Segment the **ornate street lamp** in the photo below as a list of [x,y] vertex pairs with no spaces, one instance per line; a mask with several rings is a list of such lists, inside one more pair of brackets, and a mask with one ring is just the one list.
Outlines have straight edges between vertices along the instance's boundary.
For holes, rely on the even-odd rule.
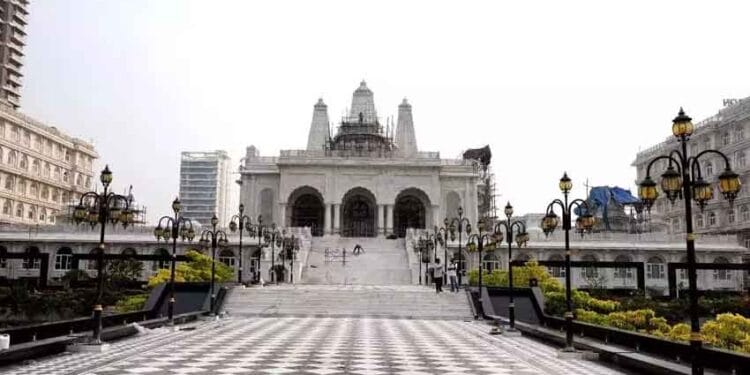
[[[477,226],[477,234],[470,234],[467,240],[467,248],[472,249],[477,248],[479,255],[479,264],[478,268],[479,272],[478,283],[480,305],[482,297],[481,294],[482,283],[483,263],[482,254],[484,246],[488,244],[502,234],[494,233],[485,233],[485,225],[486,227],[485,219],[480,219]],[[470,229],[466,231],[470,233]]]
[[508,202],[503,210],[507,220],[497,223],[494,229],[496,235],[495,240],[498,245],[502,243],[504,232],[506,241],[508,245],[508,261],[509,289],[510,293],[509,302],[509,320],[510,324],[508,332],[515,332],[514,292],[512,258],[512,246],[514,239],[514,228],[517,235],[515,239],[518,247],[528,241],[529,237],[524,222],[517,220],[512,220],[513,210],[512,205]]
[[[451,237],[451,241],[455,241],[455,236],[457,230],[458,232],[458,262],[459,268],[461,267],[462,253],[462,235],[464,231],[468,236],[471,232],[471,225],[468,219],[463,217],[463,209],[460,205],[458,208],[458,217],[454,217],[451,221],[446,217],[444,221],[445,226],[449,228],[450,235]],[[458,284],[460,288],[462,276],[462,270],[458,270]]]
[[173,217],[164,216],[159,219],[158,224],[154,231],[157,242],[162,238],[166,241],[172,240],[171,272],[170,275],[169,289],[170,297],[168,305],[168,324],[173,327],[174,323],[173,315],[175,300],[174,286],[175,282],[176,244],[179,236],[184,242],[185,240],[192,241],[196,235],[190,219],[180,216],[181,206],[180,198],[176,198],[172,203]]
[[211,219],[212,229],[203,230],[200,237],[199,244],[204,248],[211,247],[212,267],[211,271],[210,294],[210,313],[215,314],[215,293],[214,288],[215,280],[216,250],[218,246],[223,248],[228,246],[228,241],[226,233],[224,231],[217,229],[218,221],[219,221],[215,213]]
[[446,219],[444,222],[444,227],[440,227],[436,226],[434,228],[433,241],[434,239],[434,247],[435,251],[433,257],[433,263],[437,256],[438,243],[443,246],[444,250],[444,255],[443,264],[444,270],[443,275],[443,285],[447,284],[447,269],[448,265],[447,252],[447,245],[449,230]]
[[664,159],[668,161],[668,168],[661,176],[661,189],[672,204],[680,197],[684,198],[686,229],[686,239],[691,329],[690,342],[692,350],[692,374],[703,374],[703,365],[700,361],[700,353],[702,346],[698,313],[697,281],[696,277],[694,235],[693,231],[691,198],[694,200],[702,212],[707,202],[713,199],[713,186],[703,178],[701,170],[700,157],[711,153],[719,156],[724,160],[725,170],[718,176],[718,187],[723,196],[732,204],[739,192],[741,187],[739,175],[731,170],[728,157],[724,154],[717,150],[710,149],[702,151],[695,156],[688,156],[687,144],[694,129],[691,120],[680,107],[678,115],[673,120],[672,132],[682,147],[678,150],[673,150],[669,154],[658,156],[649,162],[646,171],[646,175],[639,185],[639,196],[649,212],[659,194],[656,187],[656,183],[650,178],[650,169],[657,160]]
[[229,228],[231,232],[235,232],[239,229],[239,245],[238,283],[243,284],[243,279],[242,275],[243,271],[242,260],[242,250],[243,230],[247,229],[249,232],[251,227],[251,218],[244,214],[244,204],[239,204],[239,213],[233,216],[232,217],[229,224]]
[[94,304],[93,331],[92,344],[101,345],[102,313],[101,301],[103,292],[103,270],[105,246],[105,228],[108,223],[115,225],[119,223],[126,228],[134,222],[134,213],[131,209],[132,196],[124,196],[108,191],[113,178],[107,164],[100,174],[100,181],[104,188],[102,193],[91,191],[85,193],[80,197],[79,204],[75,207],[72,220],[76,225],[86,223],[93,228],[100,224],[100,240],[96,250],[97,260],[97,290]]
[[562,225],[565,232],[565,249],[566,285],[566,301],[567,309],[565,314],[566,328],[566,344],[562,351],[565,352],[575,352],[573,345],[573,332],[572,328],[573,316],[571,293],[572,288],[571,283],[569,231],[572,229],[572,222],[571,215],[573,210],[577,208],[581,214],[576,218],[575,227],[578,232],[582,235],[592,229],[594,225],[594,219],[589,211],[589,207],[586,201],[578,198],[568,203],[568,195],[572,187],[572,182],[565,172],[559,183],[559,187],[564,196],[564,201],[557,199],[553,200],[547,207],[545,216],[542,221],[542,228],[546,236],[550,234],[556,229],[559,222],[558,217],[554,211],[554,206],[557,205],[562,209]]
[[260,282],[261,270],[261,261],[263,242],[265,235],[269,228],[267,225],[263,224],[263,220],[262,215],[259,215],[257,219],[257,224],[252,224],[248,221],[246,228],[250,237],[254,238],[258,238],[257,269],[253,276],[253,280],[256,282]]
[[282,242],[282,246],[283,250],[282,255],[282,264],[285,264],[285,259],[287,254],[289,254],[290,260],[290,269],[291,267],[290,276],[290,283],[293,284],[294,282],[294,260],[298,251],[299,251],[300,247],[299,243],[300,239],[293,234],[287,237],[288,236],[283,237]]

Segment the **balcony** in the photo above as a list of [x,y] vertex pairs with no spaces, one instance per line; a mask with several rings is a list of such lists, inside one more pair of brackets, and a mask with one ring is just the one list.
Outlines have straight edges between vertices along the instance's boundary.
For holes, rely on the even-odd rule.
[[18,96],[19,94],[20,96],[20,92],[18,87],[8,84],[7,84],[3,86],[4,89]]
[[13,84],[18,87],[22,86],[22,80],[20,75],[9,74],[8,76],[8,80]]
[[13,14],[13,18],[18,22],[23,25],[29,24],[28,23],[28,22],[26,14],[19,10],[16,10]]
[[20,75],[21,73],[21,67],[9,62],[8,62],[3,65],[9,70],[16,75]]
[[14,53],[10,53],[9,56],[10,61],[14,62],[19,65],[23,65],[24,61],[24,56],[21,54]]
[[11,39],[15,42],[21,45],[25,45],[26,41],[26,36],[14,30],[11,34]]

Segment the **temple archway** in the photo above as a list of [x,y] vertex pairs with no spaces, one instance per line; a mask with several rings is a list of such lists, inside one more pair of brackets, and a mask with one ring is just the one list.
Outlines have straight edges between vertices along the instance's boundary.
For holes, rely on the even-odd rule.
[[405,237],[406,229],[411,228],[425,229],[426,223],[427,208],[430,204],[429,199],[422,190],[414,188],[409,188],[400,192],[396,199],[394,207],[394,226],[396,234],[401,238]]
[[322,196],[317,190],[309,186],[303,186],[295,190],[290,196],[289,205],[291,208],[291,227],[310,227],[313,236],[322,236],[324,228],[324,217],[325,207]]
[[341,232],[343,237],[374,237],[376,234],[376,215],[377,209],[375,196],[368,190],[364,188],[358,187],[348,191],[344,196],[342,200],[342,220],[343,224]]

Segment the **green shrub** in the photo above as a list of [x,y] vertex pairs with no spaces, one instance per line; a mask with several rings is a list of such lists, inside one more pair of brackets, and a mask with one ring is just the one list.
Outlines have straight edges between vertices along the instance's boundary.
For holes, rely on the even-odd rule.
[[137,311],[142,310],[150,294],[140,294],[138,295],[129,296],[123,299],[118,301],[115,305],[115,310],[119,313],[123,313]]

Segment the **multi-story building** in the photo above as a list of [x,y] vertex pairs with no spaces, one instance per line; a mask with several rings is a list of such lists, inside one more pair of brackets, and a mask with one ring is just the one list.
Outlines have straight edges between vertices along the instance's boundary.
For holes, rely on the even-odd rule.
[[180,179],[180,197],[183,209],[182,215],[205,225],[210,225],[210,220],[214,214],[218,217],[220,225],[224,225],[228,223],[230,216],[230,175],[231,160],[226,151],[217,150],[212,152],[182,152],[181,156]]
[[56,128],[48,126],[0,103],[0,224],[53,224],[66,205],[79,197],[92,186],[93,170],[93,161],[99,157],[91,144],[63,133]]
[[[729,100],[726,107],[722,109],[715,115],[695,124],[695,130],[689,141],[688,154],[694,156],[707,149],[717,149],[729,158],[732,170],[739,174],[744,185],[750,176],[750,97],[739,100]],[[746,185],[732,205],[722,197],[717,187],[713,198],[703,210],[693,209],[693,224],[695,233],[726,234],[736,235],[741,244],[750,249],[750,189]],[[663,223],[669,233],[681,233],[685,231],[684,204],[679,201],[672,205],[662,193],[651,210],[652,221]],[[679,144],[674,136],[670,136],[663,142],[638,153],[633,165],[637,170],[637,181],[641,181],[645,176],[648,163],[658,155],[666,154],[678,148]],[[713,184],[725,167],[725,162],[720,156],[713,154],[704,154],[699,161],[703,177]],[[657,180],[667,166],[665,160],[660,160],[652,165],[651,176]]]
[[24,29],[27,22],[27,13],[28,0],[0,0],[0,101],[15,108],[20,107],[20,90],[22,83],[22,75],[21,70],[24,58],[23,49],[26,38],[26,34]]

